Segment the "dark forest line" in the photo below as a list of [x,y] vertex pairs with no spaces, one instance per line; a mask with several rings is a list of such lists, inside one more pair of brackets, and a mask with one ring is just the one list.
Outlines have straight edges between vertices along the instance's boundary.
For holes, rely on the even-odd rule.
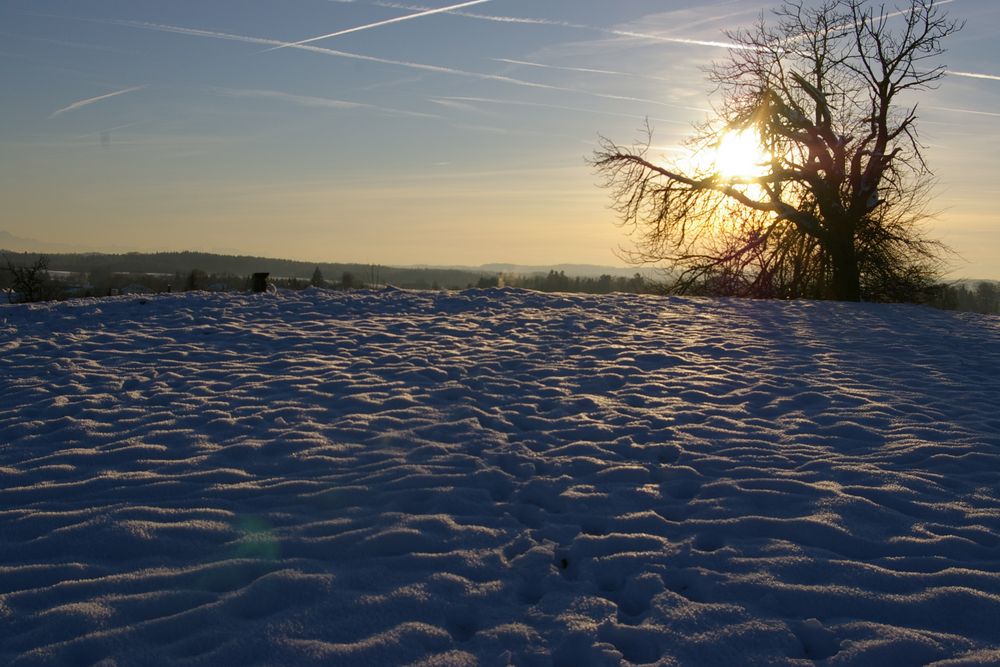
[[94,273],[188,275],[195,270],[212,275],[247,276],[257,272],[266,272],[278,279],[309,280],[317,266],[327,277],[339,277],[346,273],[353,275],[360,283],[407,284],[428,288],[434,285],[462,287],[475,283],[490,272],[476,272],[447,269],[421,268],[400,268],[381,265],[354,263],[320,263],[242,255],[224,255],[192,251],[175,252],[108,254],[98,253],[41,253],[0,251],[13,264],[30,265],[43,256],[47,257],[49,270],[82,274]]
[[[194,290],[249,290],[251,274],[261,272],[269,273],[271,282],[282,288],[300,289],[311,285],[336,289],[366,288],[390,285],[413,289],[457,289],[508,286],[551,292],[576,292],[600,294],[613,292],[660,293],[665,291],[663,285],[638,273],[628,277],[607,275],[593,276],[576,276],[553,270],[528,274],[514,274],[495,271],[423,267],[395,267],[375,264],[316,262],[238,255],[224,255],[201,252],[173,252],[110,254],[96,253],[37,253],[0,250],[0,289],[16,288],[11,268],[44,265],[54,278],[39,292],[47,298]],[[921,295],[920,302],[938,308],[1000,315],[1000,284],[993,281],[961,281],[937,286]]]

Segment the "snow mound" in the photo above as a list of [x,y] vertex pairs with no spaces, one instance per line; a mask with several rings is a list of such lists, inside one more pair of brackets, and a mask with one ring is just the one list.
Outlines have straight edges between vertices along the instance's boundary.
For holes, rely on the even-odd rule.
[[189,294],[0,307],[0,663],[14,665],[325,665],[348,664],[548,665],[921,664],[997,664],[1000,660],[1000,330],[999,320],[904,306],[544,294],[505,289],[456,293],[308,291],[258,295]]

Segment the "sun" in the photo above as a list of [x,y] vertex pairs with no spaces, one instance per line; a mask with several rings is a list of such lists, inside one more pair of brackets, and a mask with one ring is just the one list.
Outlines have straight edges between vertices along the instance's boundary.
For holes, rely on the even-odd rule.
[[737,131],[727,131],[721,137],[712,157],[713,168],[719,176],[727,180],[747,179],[761,176],[767,173],[771,157],[762,146],[756,133],[752,129]]

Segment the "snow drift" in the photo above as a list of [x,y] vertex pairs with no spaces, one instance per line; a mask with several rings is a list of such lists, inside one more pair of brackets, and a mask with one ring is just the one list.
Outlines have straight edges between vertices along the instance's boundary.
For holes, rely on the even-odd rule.
[[1000,337],[999,320],[906,306],[539,294],[517,290],[337,293],[309,290],[275,295],[171,295],[0,307],[0,663],[15,665],[332,665],[343,664],[554,665],[915,664],[997,664],[1000,660]]

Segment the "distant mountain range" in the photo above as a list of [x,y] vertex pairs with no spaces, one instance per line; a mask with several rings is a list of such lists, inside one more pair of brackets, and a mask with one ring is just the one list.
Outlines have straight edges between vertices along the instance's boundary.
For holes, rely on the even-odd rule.
[[32,252],[53,253],[60,252],[64,253],[69,252],[86,252],[93,250],[84,246],[70,244],[46,242],[35,239],[16,236],[4,230],[0,230],[0,249],[4,249],[17,252]]

